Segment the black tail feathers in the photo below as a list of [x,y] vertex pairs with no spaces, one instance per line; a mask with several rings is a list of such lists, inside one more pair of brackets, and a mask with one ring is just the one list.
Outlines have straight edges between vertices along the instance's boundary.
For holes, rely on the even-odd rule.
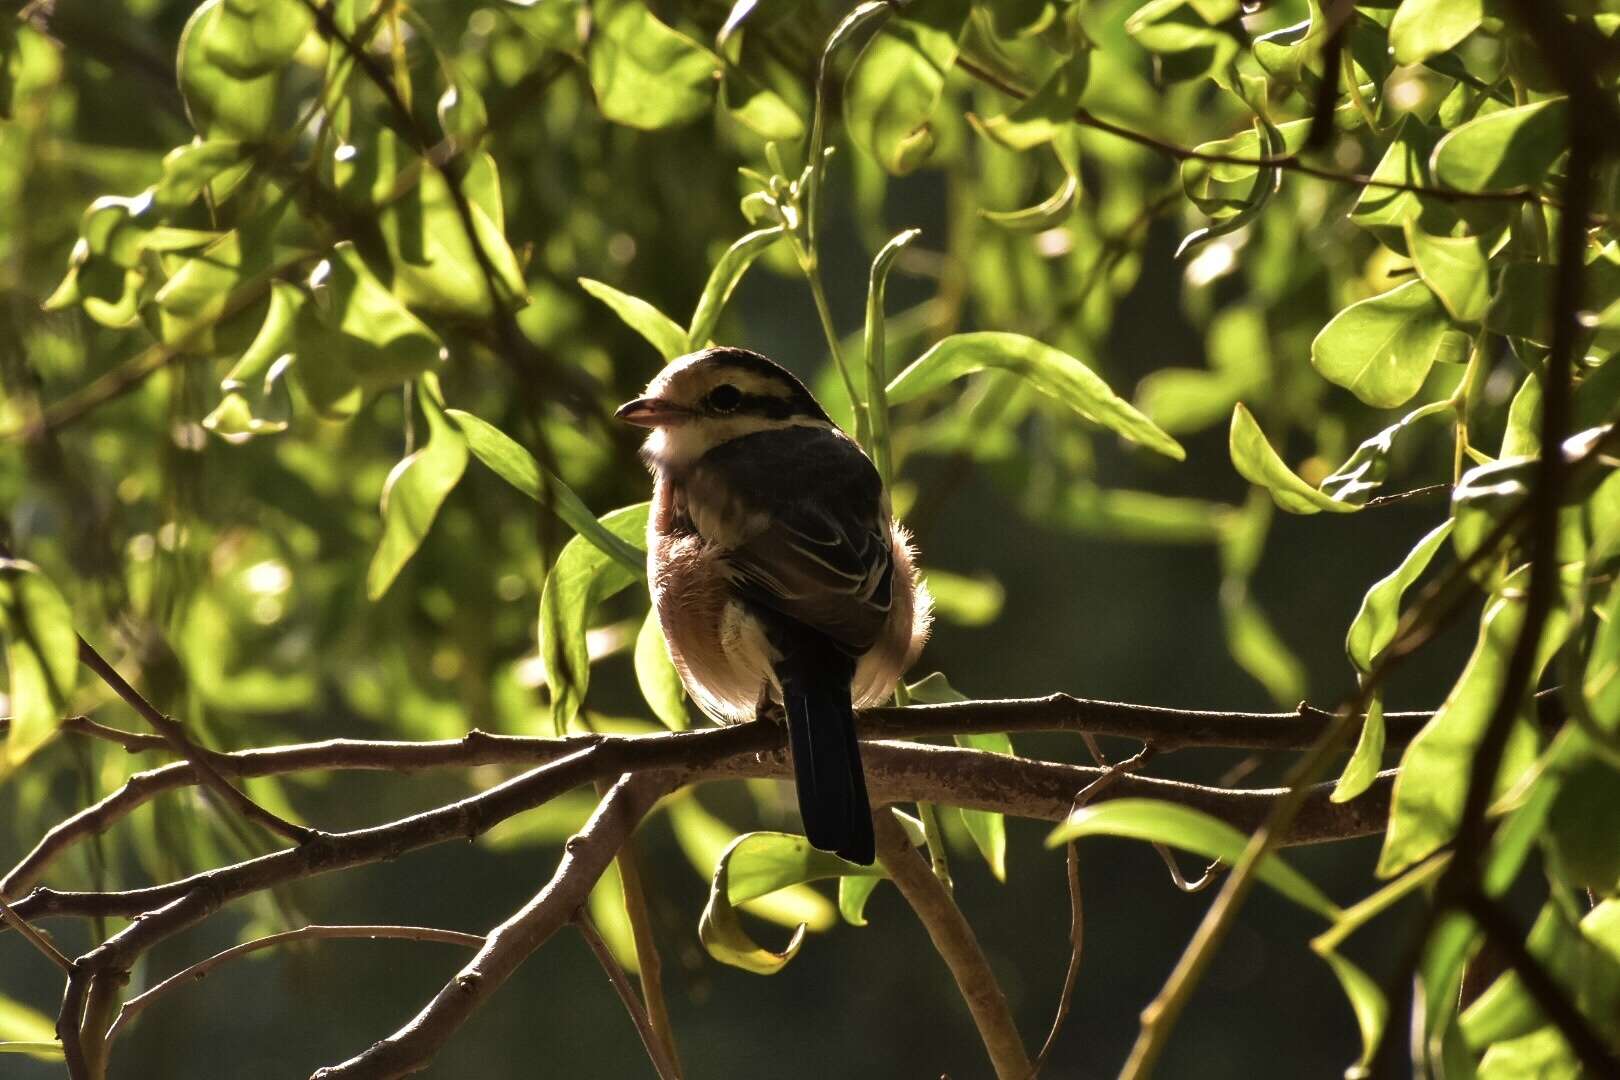
[[851,692],[854,661],[827,642],[794,647],[776,668],[782,689],[799,802],[807,838],[818,849],[830,851],[851,862],[869,866],[874,860],[874,840],[869,802],[857,742]]

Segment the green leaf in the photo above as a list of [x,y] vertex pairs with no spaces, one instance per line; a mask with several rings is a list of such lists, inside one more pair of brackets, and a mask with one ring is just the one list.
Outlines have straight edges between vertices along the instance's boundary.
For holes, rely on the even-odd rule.
[[947,336],[901,372],[891,382],[886,393],[891,405],[915,399],[956,379],[989,368],[1007,369],[1023,377],[1039,390],[1075,410],[1089,420],[1118,433],[1127,439],[1179,461],[1186,457],[1180,444],[1127,402],[1117,396],[1084,362],[1055,348],[1019,334],[996,332],[975,332]]
[[784,226],[772,226],[746,234],[729,247],[712,270],[695,309],[686,337],[690,348],[702,348],[710,341],[724,305],[752,262],[786,234]]
[[578,496],[560,478],[543,469],[527,450],[489,423],[463,410],[449,409],[446,415],[460,426],[474,455],[505,481],[533,500],[551,508],[562,521],[588,542],[636,575],[645,576],[646,552],[603,525]]
[[1338,979],[1355,1015],[1362,1043],[1362,1050],[1354,1070],[1347,1071],[1346,1076],[1366,1075],[1378,1048],[1388,1016],[1388,1002],[1378,983],[1353,963],[1334,951],[1321,954]]
[[1449,519],[1425,535],[1392,572],[1377,582],[1368,590],[1348,630],[1345,647],[1348,656],[1360,671],[1369,672],[1380,653],[1393,639],[1400,618],[1400,605],[1404,594],[1425,570],[1455,524]]
[[1411,399],[1423,385],[1450,324],[1442,307],[1424,281],[1412,281],[1341,310],[1317,335],[1311,346],[1311,365],[1328,381],[1350,390],[1364,403],[1377,408],[1394,408]]
[[946,76],[955,63],[958,45],[971,9],[970,0],[918,0],[901,8],[865,46],[847,80],[844,103],[847,130],[852,141],[881,164],[890,174],[901,175],[912,171],[931,155],[936,140],[929,120],[943,92]]
[[1038,203],[1018,210],[1006,211],[979,210],[979,214],[991,223],[1014,232],[1040,232],[1060,224],[1071,214],[1081,189],[1077,173],[1066,171],[1063,181],[1052,194]]
[[1005,115],[980,121],[976,127],[994,141],[1014,151],[1025,151],[1050,142],[1072,126],[1090,75],[1090,50],[1080,50],[1065,62],[1030,96]]
[[[1391,185],[1428,185],[1432,182],[1428,164],[1439,134],[1414,115],[1408,113],[1402,119],[1393,139],[1371,175],[1372,179]],[[1370,230],[1387,243],[1400,243],[1403,237],[1402,229],[1407,220],[1424,215],[1425,205],[1420,195],[1393,187],[1369,185],[1363,188],[1350,214],[1350,221]]]
[[1485,327],[1493,332],[1526,340],[1542,345],[1550,345],[1553,325],[1552,308],[1555,268],[1547,263],[1514,260],[1501,267],[1497,289],[1490,302],[1484,321]]
[[1325,510],[1342,513],[1354,512],[1358,506],[1332,497],[1308,485],[1282,461],[1247,408],[1240,402],[1234,409],[1229,436],[1229,454],[1238,473],[1251,482],[1265,488],[1279,509],[1298,514],[1312,514]]
[[1230,600],[1230,591],[1226,591],[1221,604],[1224,631],[1229,651],[1241,668],[1264,686],[1270,696],[1282,707],[1294,704],[1305,698],[1306,674],[1303,664],[1273,627],[1261,608],[1244,592]]
[[841,915],[848,924],[855,926],[866,926],[867,921],[864,915],[864,908],[872,893],[883,878],[876,876],[844,876],[839,879],[838,890],[838,906]]
[[[789,928],[805,924],[813,931],[826,931],[838,921],[832,906],[821,893],[804,883],[790,883],[758,894],[746,887],[746,880],[739,879],[732,884],[731,900],[750,914]],[[737,829],[708,811],[691,792],[667,802],[669,818],[679,845],[693,868],[706,879],[712,877],[715,866],[740,835]],[[776,845],[761,841],[760,848],[769,856],[763,865],[775,865],[774,855],[782,854]]]
[[[207,0],[195,10],[182,31],[177,60],[177,77],[189,116],[198,133],[205,139],[221,138],[255,142],[265,139],[273,126],[279,74],[275,66],[254,65],[246,67],[233,63],[228,45],[233,38],[240,45],[239,17],[224,0]],[[293,26],[302,18],[309,17],[308,9],[299,4],[288,4]]]
[[735,905],[788,887],[831,877],[857,876],[878,879],[884,876],[881,868],[859,866],[813,848],[805,838],[785,833],[757,832],[737,837],[717,861],[708,902],[700,919],[699,936],[707,951],[718,961],[759,974],[773,974],[791,960],[802,943],[806,925],[800,924],[784,951],[776,952],[757,945],[742,927]]
[[608,306],[628,326],[648,341],[667,362],[689,352],[689,342],[686,332],[651,303],[593,279],[582,277],[577,280],[582,288]]
[[1395,62],[1401,65],[1416,64],[1452,49],[1479,26],[1484,16],[1484,0],[1403,0],[1389,26],[1389,40]]
[[968,576],[931,568],[925,574],[928,589],[934,600],[934,610],[937,617],[960,625],[972,627],[984,626],[994,622],[1001,612],[1006,593],[998,580],[987,574]]
[[223,402],[202,421],[204,427],[230,443],[241,443],[260,435],[277,433],[287,428],[293,407],[284,376],[291,364],[297,318],[308,298],[296,285],[278,280],[270,283],[270,299],[264,322],[251,344],[221,382]]
[[1555,98],[1488,113],[1453,130],[1438,142],[1433,154],[1432,167],[1436,179],[1446,186],[1465,191],[1484,191],[1539,187],[1546,182],[1553,165],[1566,149],[1569,105],[1567,98]]
[[[1485,609],[1475,649],[1450,694],[1405,751],[1393,792],[1390,822],[1376,872],[1382,877],[1392,876],[1450,842],[1458,825],[1468,784],[1472,757],[1499,698],[1507,669],[1507,659],[1514,647],[1523,622],[1525,600],[1523,586],[1529,570],[1528,565],[1506,578]],[[1522,715],[1514,724],[1496,783],[1500,794],[1534,761],[1538,736]],[[1561,645],[1569,629],[1566,614],[1556,605],[1546,624],[1531,682],[1534,686],[1550,655]]]
[[686,730],[690,725],[685,706],[685,692],[679,675],[670,658],[656,610],[648,613],[637,636],[634,652],[634,664],[637,680],[644,699],[657,717],[670,730]]
[[[1086,836],[1105,835],[1162,843],[1234,866],[1242,857],[1250,839],[1231,826],[1193,808],[1151,799],[1127,798],[1106,801],[1077,810],[1048,834],[1045,843],[1049,849]],[[1342,910],[1305,877],[1277,855],[1269,855],[1257,866],[1258,879],[1295,903],[1331,921],[1339,916]]]
[[1210,75],[1221,81],[1239,53],[1241,42],[1232,29],[1241,10],[1235,0],[1151,0],[1135,11],[1125,22],[1124,29],[1144,48],[1160,56],[1162,76],[1169,81],[1188,80]]
[[443,360],[444,348],[438,336],[415,316],[371,273],[352,243],[346,241],[335,246],[330,258],[323,260],[311,274],[309,281],[314,301],[304,309],[317,318],[320,330],[305,337],[306,324],[300,324],[299,369],[301,376],[317,365],[341,363],[344,372],[365,390],[396,386],[436,367]]
[[1556,1027],[1548,1025],[1522,1037],[1495,1044],[1488,1049],[1479,1063],[1474,1080],[1519,1080],[1531,1076],[1539,1080],[1579,1080],[1588,1075]]
[[[1498,977],[1462,1014],[1460,1024],[1464,1038],[1475,1050],[1529,1034],[1545,1024],[1546,1019],[1516,973],[1510,970]],[[1546,971],[1564,984],[1584,973],[1584,942],[1579,929],[1571,923],[1559,903],[1550,900],[1542,908],[1525,941],[1525,945]],[[1615,961],[1608,959],[1608,966],[1613,967]]]
[[622,875],[617,860],[610,862],[592,888],[587,900],[587,907],[592,922],[615,961],[631,975],[640,975],[641,967],[623,885]]
[[51,580],[34,564],[17,559],[0,559],[0,636],[4,642],[9,685],[8,692],[11,726],[0,757],[0,775],[21,764],[54,734],[74,685],[78,666],[78,638],[73,626],[71,608]]
[[[1006,881],[1006,835],[1004,814],[963,808],[959,813],[975,845],[998,881]],[[1012,740],[1004,733],[987,733],[983,734],[959,734],[953,737],[958,746],[1009,756],[1014,754]]]
[[429,375],[422,378],[416,395],[426,419],[429,436],[426,444],[399,462],[386,478],[381,499],[383,533],[367,573],[367,597],[374,602],[380,599],[421,545],[442,504],[459,481],[468,463],[468,442],[461,429],[447,421],[435,378]]
[[62,1045],[55,1037],[55,1026],[51,1019],[33,1008],[4,995],[0,995],[0,1053],[20,1053],[46,1061],[60,1061],[63,1057]]
[[1489,255],[1484,242],[1478,236],[1448,237],[1432,236],[1421,231],[1416,220],[1409,218],[1404,225],[1407,245],[1421,279],[1441,302],[1452,319],[1464,323],[1477,323],[1484,317],[1490,299],[1489,280]]
[[1382,690],[1375,690],[1368,701],[1357,744],[1342,771],[1330,797],[1331,801],[1337,803],[1348,802],[1358,797],[1370,787],[1381,768],[1386,739]]
[[599,0],[593,6],[594,28],[587,47],[588,68],[600,111],[610,121],[632,127],[651,130],[687,123],[711,110],[720,60],[712,52],[657,19],[641,0]]
[[[637,581],[636,573],[580,535],[566,544],[546,580],[541,596],[539,621],[540,655],[546,666],[551,691],[553,728],[558,735],[565,732],[582,708],[590,677],[590,663],[586,640],[587,623],[598,604]],[[602,527],[627,543],[643,536],[647,527],[648,503],[642,503],[610,512],[599,520]]]
[[800,141],[805,135],[806,127],[802,116],[777,93],[752,76],[738,64],[726,63],[721,84],[721,102],[734,118],[762,138],[789,143]]
[[215,179],[241,163],[247,148],[240,142],[226,139],[216,140],[201,140],[176,148],[163,157],[163,177],[153,190],[155,207],[162,213],[171,214],[190,206]]

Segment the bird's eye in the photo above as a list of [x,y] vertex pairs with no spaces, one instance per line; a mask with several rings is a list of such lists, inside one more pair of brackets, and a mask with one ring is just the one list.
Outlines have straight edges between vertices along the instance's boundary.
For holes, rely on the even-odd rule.
[[707,403],[714,411],[723,413],[734,411],[741,403],[743,394],[736,386],[729,384],[721,384],[713,389],[707,396]]

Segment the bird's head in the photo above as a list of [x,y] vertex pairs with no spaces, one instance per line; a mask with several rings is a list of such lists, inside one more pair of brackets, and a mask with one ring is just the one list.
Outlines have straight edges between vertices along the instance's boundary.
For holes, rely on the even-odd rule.
[[790,372],[758,353],[734,347],[714,347],[673,360],[648,386],[643,396],[620,407],[615,416],[628,423],[652,429],[643,452],[653,467],[680,469],[690,466],[715,446],[762,431],[793,426],[833,427],[830,418],[804,385]]

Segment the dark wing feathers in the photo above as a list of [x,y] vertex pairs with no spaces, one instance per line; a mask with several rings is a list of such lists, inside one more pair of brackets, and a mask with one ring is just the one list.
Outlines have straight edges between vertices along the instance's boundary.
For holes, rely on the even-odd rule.
[[724,443],[701,458],[689,479],[689,499],[736,508],[738,533],[728,537],[710,537],[727,549],[725,560],[733,586],[741,596],[824,634],[852,653],[866,652],[877,641],[892,602],[892,556],[887,518],[882,509],[880,477],[860,449],[844,435],[821,427],[791,427],[760,432]]

